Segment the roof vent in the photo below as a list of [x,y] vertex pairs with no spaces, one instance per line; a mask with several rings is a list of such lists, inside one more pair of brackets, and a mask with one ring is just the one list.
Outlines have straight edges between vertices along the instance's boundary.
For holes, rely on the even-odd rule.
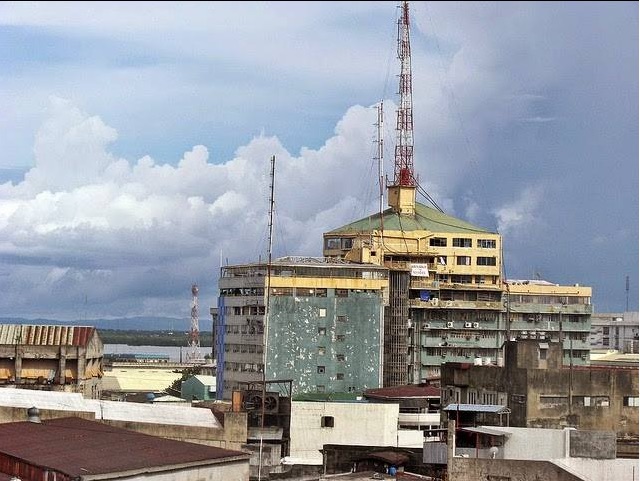
[[34,407],[32,407],[27,410],[28,419],[26,420],[29,422],[37,423],[41,423],[40,414],[38,408]]

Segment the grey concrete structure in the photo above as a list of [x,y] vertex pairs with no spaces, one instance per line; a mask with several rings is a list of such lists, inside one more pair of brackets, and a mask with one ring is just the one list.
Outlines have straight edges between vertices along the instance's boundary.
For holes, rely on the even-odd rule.
[[638,316],[638,312],[623,312],[621,313],[593,313],[591,319],[591,329],[589,340],[592,349],[602,349],[615,350],[625,353],[638,353],[639,320]]

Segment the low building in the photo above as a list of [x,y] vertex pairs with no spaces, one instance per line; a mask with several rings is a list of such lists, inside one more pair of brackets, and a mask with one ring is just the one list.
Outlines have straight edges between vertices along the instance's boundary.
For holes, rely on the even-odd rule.
[[211,400],[216,399],[216,379],[214,376],[206,375],[193,375],[181,383],[181,398],[186,400],[195,401]]
[[440,411],[440,388],[432,385],[408,385],[404,386],[391,387],[367,390],[363,393],[363,397],[370,402],[398,404],[399,408],[398,429],[398,446],[405,447],[421,447],[425,441],[439,439]]
[[315,401],[293,401],[291,408],[291,444],[290,455],[298,464],[315,465],[322,465],[323,461],[322,451],[324,445],[333,445],[337,444],[367,446],[396,446],[398,442],[398,423],[399,405],[394,403],[373,403],[362,401],[319,402]]
[[22,389],[0,388],[0,423],[16,422],[24,419],[24,412],[31,406],[38,407],[42,420],[73,416],[102,422],[102,423],[164,438],[238,450],[247,442],[247,414],[243,412],[229,412],[219,413],[212,408],[184,406],[166,403],[147,404],[85,399],[80,394],[74,393],[36,391]]
[[101,379],[103,375],[103,345],[95,328],[86,326],[24,325],[2,324],[0,328],[0,384],[16,386],[27,389],[73,392],[81,393],[86,397],[96,399],[101,397]]
[[[517,479],[525,481],[544,479],[549,481],[612,480],[635,479],[637,460],[625,459],[616,459],[616,438],[614,432],[582,431],[573,428],[555,429],[480,426],[457,429],[454,444],[455,456],[448,456],[448,478],[463,481]],[[425,462],[433,462],[433,454],[438,454],[440,446],[433,443],[425,443]],[[449,454],[453,455],[453,450],[449,450]]]
[[455,403],[478,405],[491,404],[504,406],[508,409],[510,425],[520,427],[559,428],[574,427],[586,430],[609,431],[615,432],[619,442],[634,441],[637,456],[638,426],[638,367],[563,366],[562,344],[545,338],[534,339],[530,338],[507,342],[505,366],[480,366],[469,363],[448,363],[443,366],[441,383],[443,407]]
[[593,313],[591,319],[590,344],[592,350],[602,349],[609,350],[615,350],[625,353],[633,353],[638,354],[639,321],[638,312],[623,312],[621,313]]
[[128,478],[126,479],[197,481],[204,479],[215,481],[249,481],[249,455],[243,452],[160,438],[84,419],[72,417],[40,421],[30,409],[30,421],[0,424],[0,472],[23,480],[54,479],[60,481]]

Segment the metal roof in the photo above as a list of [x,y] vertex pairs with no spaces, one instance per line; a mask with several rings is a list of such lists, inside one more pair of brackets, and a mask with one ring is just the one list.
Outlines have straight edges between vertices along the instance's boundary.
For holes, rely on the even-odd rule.
[[461,428],[461,430],[471,432],[490,435],[495,436],[511,436],[512,433],[490,428],[490,427],[481,426],[479,427],[469,427]]
[[446,411],[474,412],[485,413],[493,413],[498,414],[509,413],[510,411],[506,406],[502,405],[471,404],[461,404],[453,403],[446,406],[443,410]]
[[[437,233],[493,233],[491,231],[478,227],[467,222],[445,214],[419,203],[415,203],[415,216],[401,216],[400,214],[394,213],[392,209],[385,210],[382,214],[384,230],[409,231],[427,231]],[[381,229],[381,223],[380,214],[374,214],[326,233],[330,235],[334,234],[368,232]]]
[[96,331],[95,327],[83,326],[38,325],[0,324],[0,345],[30,345],[53,346],[86,346]]
[[63,411],[71,413],[92,412],[96,419],[119,421],[126,421],[155,424],[190,426],[213,428],[221,428],[221,425],[210,410],[196,407],[167,405],[162,403],[156,404],[93,400],[84,398],[80,393],[70,393],[7,388],[0,388],[0,406],[22,408],[27,408],[34,406],[41,410]]
[[242,452],[157,437],[118,428],[97,422],[72,417],[47,420],[41,423],[25,422],[0,424],[0,452],[13,456],[32,465],[57,471],[72,476],[82,477],[110,473],[119,473],[141,469],[151,469],[160,471],[174,469],[184,464],[207,465],[223,462],[248,460],[249,455]]

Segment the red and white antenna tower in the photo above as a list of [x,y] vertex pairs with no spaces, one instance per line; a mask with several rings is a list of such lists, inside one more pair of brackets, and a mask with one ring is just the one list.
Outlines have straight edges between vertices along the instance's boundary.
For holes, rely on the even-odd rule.
[[399,104],[397,112],[394,175],[394,184],[398,186],[416,187],[413,164],[413,121],[412,88],[411,56],[409,22],[409,7],[407,1],[403,1],[401,7],[402,11],[398,23],[398,31],[397,54],[400,61],[399,90]]
[[189,346],[190,350],[187,356],[188,362],[196,362],[202,359],[200,348],[199,331],[198,295],[199,291],[197,284],[194,283],[191,288],[192,295],[191,318],[191,324],[189,334]]

